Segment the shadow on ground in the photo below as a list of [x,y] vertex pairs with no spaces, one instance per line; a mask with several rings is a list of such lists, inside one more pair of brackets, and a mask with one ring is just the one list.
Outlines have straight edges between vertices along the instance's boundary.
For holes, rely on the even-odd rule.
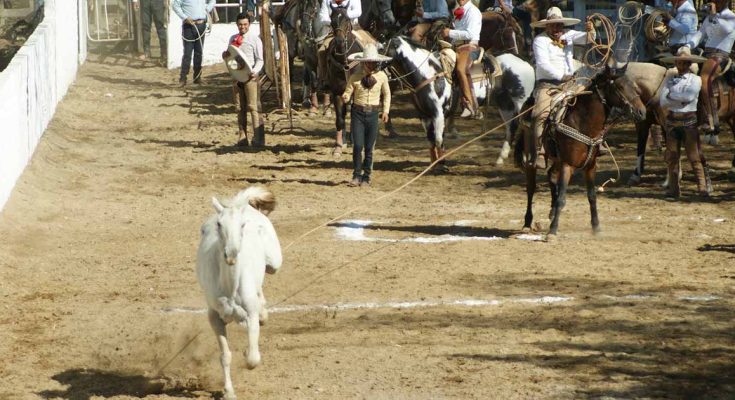
[[72,369],[53,375],[52,379],[67,387],[63,390],[50,390],[39,392],[38,395],[45,399],[89,400],[93,398],[109,398],[119,396],[137,397],[142,398],[152,395],[163,395],[188,398],[199,398],[203,396],[221,398],[221,393],[212,393],[201,389],[197,383],[189,383],[173,382],[168,379],[156,379],[139,375],[93,369]]

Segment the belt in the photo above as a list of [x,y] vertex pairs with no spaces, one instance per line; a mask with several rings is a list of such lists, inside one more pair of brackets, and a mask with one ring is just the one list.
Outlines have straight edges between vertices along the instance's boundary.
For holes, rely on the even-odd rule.
[[697,114],[696,111],[692,111],[694,112],[670,112],[668,118],[672,120],[684,120],[696,117]]
[[378,105],[364,105],[352,104],[352,109],[356,111],[367,112],[376,112],[381,111],[381,107]]
[[454,42],[454,46],[457,47],[465,45],[473,45],[477,46],[478,44],[478,42],[476,41],[464,40],[458,40]]
[[196,19],[198,20],[193,20],[192,22],[197,25],[205,24],[208,21],[205,19]]
[[722,50],[715,48],[705,48],[704,55],[706,57],[708,57],[718,55],[724,57],[729,57],[729,53],[726,52]]

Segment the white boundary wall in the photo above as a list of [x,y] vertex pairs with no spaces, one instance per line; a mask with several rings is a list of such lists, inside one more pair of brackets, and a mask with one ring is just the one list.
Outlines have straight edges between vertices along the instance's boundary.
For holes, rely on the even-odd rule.
[[0,211],[6,203],[17,180],[30,160],[39,141],[54,114],[56,106],[66,93],[76,76],[79,65],[86,60],[86,23],[80,23],[87,0],[45,0],[45,17],[25,44],[16,54],[6,69],[0,73],[0,157]]

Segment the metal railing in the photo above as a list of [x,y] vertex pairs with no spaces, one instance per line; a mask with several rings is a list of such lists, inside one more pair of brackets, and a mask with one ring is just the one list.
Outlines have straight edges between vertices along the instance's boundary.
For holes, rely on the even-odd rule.
[[85,15],[87,23],[87,35],[89,40],[95,42],[133,41],[135,30],[132,6],[128,0],[88,0]]

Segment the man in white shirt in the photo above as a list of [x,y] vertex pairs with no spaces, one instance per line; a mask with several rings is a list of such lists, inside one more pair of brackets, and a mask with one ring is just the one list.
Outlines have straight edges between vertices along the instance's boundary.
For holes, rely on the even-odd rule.
[[535,28],[545,28],[545,32],[535,37],[533,44],[533,52],[536,59],[536,76],[535,103],[532,114],[535,137],[539,140],[543,132],[545,123],[550,111],[549,109],[552,97],[551,92],[563,83],[571,80],[574,73],[573,44],[584,44],[588,42],[588,32],[594,37],[594,31],[591,21],[586,23],[586,32],[571,30],[564,31],[564,27],[577,24],[581,20],[574,18],[565,18],[558,7],[550,7],[547,13],[547,18],[536,22],[531,25]]
[[662,86],[660,96],[660,105],[669,111],[665,125],[666,133],[666,159],[668,170],[669,189],[666,195],[677,198],[680,194],[680,183],[679,172],[680,148],[683,141],[687,158],[690,162],[697,179],[698,192],[705,196],[709,196],[706,180],[705,170],[700,152],[699,133],[696,126],[697,116],[697,106],[701,85],[700,77],[691,72],[690,68],[693,62],[701,63],[707,60],[703,57],[692,56],[689,47],[681,47],[678,51],[676,56],[662,58],[663,62],[674,62],[677,70],[677,74],[666,79]]
[[[265,146],[264,127],[264,121],[260,113],[262,109],[260,96],[260,81],[258,76],[264,65],[262,41],[255,31],[249,31],[250,25],[250,20],[247,13],[239,13],[236,22],[238,30],[238,34],[232,36],[227,43],[240,49],[241,60],[249,67],[250,75],[246,83],[233,79],[233,94],[238,120],[239,135],[244,138],[237,143],[241,146],[248,146],[247,131],[247,113],[249,112],[251,117],[253,130],[253,146]],[[232,56],[229,49],[222,53],[223,60]]]
[[677,54],[678,49],[690,42],[697,31],[698,21],[698,17],[694,6],[690,0],[671,0],[673,15],[667,11],[661,16],[671,30],[671,35],[669,39],[669,47],[672,54]]
[[320,33],[317,39],[318,46],[317,53],[317,75],[320,82],[320,88],[326,85],[327,68],[326,59],[326,51],[332,39],[331,28],[331,16],[333,11],[338,10],[342,10],[348,18],[352,21],[353,27],[359,27],[357,20],[362,14],[361,0],[322,0],[318,15],[318,20],[320,27],[318,30]]
[[712,97],[712,90],[714,78],[719,75],[721,69],[727,62],[735,40],[735,14],[728,7],[729,0],[718,0],[712,3],[708,3],[708,14],[699,30],[691,39],[690,48],[694,48],[704,39],[705,57],[709,59],[703,64],[701,72],[702,88],[700,96],[706,116],[706,126],[705,143],[717,144],[718,140],[717,136],[719,131],[718,106]]
[[456,74],[461,86],[463,96],[464,108],[462,115],[464,117],[474,117],[479,107],[473,91],[471,76],[472,52],[476,50],[478,45],[482,23],[482,15],[478,8],[469,0],[457,0],[458,8],[454,10],[454,29],[445,28],[442,33],[444,38],[450,39],[454,47],[457,54],[457,58],[455,68]]

